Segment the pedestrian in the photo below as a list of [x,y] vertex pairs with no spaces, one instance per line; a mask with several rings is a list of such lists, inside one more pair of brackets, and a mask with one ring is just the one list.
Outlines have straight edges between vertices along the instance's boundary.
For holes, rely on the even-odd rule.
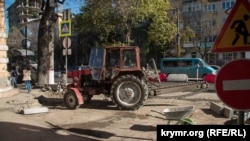
[[13,70],[12,75],[12,85],[15,87],[13,88],[17,88],[17,80],[18,74],[16,70]]
[[25,85],[26,91],[27,89],[29,94],[31,90],[31,74],[30,67],[28,64],[23,70],[23,79],[22,79],[25,83]]

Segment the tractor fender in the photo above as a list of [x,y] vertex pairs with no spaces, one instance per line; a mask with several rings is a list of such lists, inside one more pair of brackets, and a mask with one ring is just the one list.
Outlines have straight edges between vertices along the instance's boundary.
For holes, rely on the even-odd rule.
[[78,104],[81,105],[79,104],[84,104],[83,97],[79,90],[76,88],[70,87],[69,89],[73,91],[75,92],[73,93],[75,93],[78,100]]

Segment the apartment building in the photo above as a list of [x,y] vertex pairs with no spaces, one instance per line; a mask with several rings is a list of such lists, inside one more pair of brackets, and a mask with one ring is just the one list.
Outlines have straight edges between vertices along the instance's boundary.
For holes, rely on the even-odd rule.
[[41,0],[15,0],[15,1],[8,9],[9,17],[9,25],[12,26],[17,26],[19,27],[24,25],[32,19],[34,19],[39,18],[39,14],[41,10]]
[[22,40],[26,38],[30,41],[30,44],[29,49],[34,50],[32,51],[37,51],[37,39],[39,26],[40,16],[39,14],[41,10],[41,0],[15,0],[15,1],[8,9],[9,29],[14,26],[18,28],[21,32],[23,35],[23,39],[16,39],[15,40],[17,47],[15,48],[23,48],[19,46],[21,45]]
[[[174,10],[172,12],[172,16],[178,16],[179,22],[179,31],[188,27],[195,31],[196,37],[195,41],[193,40],[182,42],[181,46],[185,52],[185,57],[200,57],[200,55],[195,48],[196,47],[203,49],[207,48],[209,50],[205,59],[207,63],[212,64],[222,65],[228,61],[239,58],[245,58],[245,52],[218,53],[212,53],[210,50],[217,36],[225,22],[231,9],[235,5],[236,0],[170,0],[170,4],[171,4]],[[175,10],[178,9],[178,11]]]

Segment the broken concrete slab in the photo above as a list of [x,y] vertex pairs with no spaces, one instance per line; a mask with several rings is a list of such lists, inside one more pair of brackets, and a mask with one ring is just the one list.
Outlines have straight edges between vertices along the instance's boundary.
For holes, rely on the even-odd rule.
[[224,106],[214,102],[211,102],[210,107],[210,109],[214,112],[219,115],[223,115],[224,110],[223,112],[224,109]]
[[23,112],[25,115],[28,114],[35,114],[49,112],[48,108],[46,107],[36,107],[32,108],[28,108],[23,110]]
[[234,110],[232,108],[225,106],[224,109],[224,116],[228,118],[232,118],[234,114]]

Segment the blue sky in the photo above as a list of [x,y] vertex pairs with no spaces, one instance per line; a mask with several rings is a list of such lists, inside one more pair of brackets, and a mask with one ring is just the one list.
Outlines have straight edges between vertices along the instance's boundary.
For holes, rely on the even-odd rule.
[[74,13],[79,13],[80,12],[80,8],[84,5],[85,1],[86,0],[65,0],[64,5],[64,9],[71,9],[71,12]]
[[[84,5],[85,1],[86,0],[65,0],[64,4],[63,9],[71,9],[71,12],[76,14],[77,13],[81,12],[80,11],[80,8]],[[16,1],[14,0],[5,0],[5,15],[6,29],[7,33],[9,31],[8,26],[8,21],[7,16],[8,14],[6,9]]]
[[4,3],[5,9],[5,18],[6,28],[6,32],[10,31],[9,30],[8,27],[9,29],[8,24],[8,20],[7,16],[8,14],[6,9],[12,4],[14,4],[12,3],[16,0],[7,0],[3,1],[6,3]]
[[5,0],[5,7],[9,7],[15,0]]

